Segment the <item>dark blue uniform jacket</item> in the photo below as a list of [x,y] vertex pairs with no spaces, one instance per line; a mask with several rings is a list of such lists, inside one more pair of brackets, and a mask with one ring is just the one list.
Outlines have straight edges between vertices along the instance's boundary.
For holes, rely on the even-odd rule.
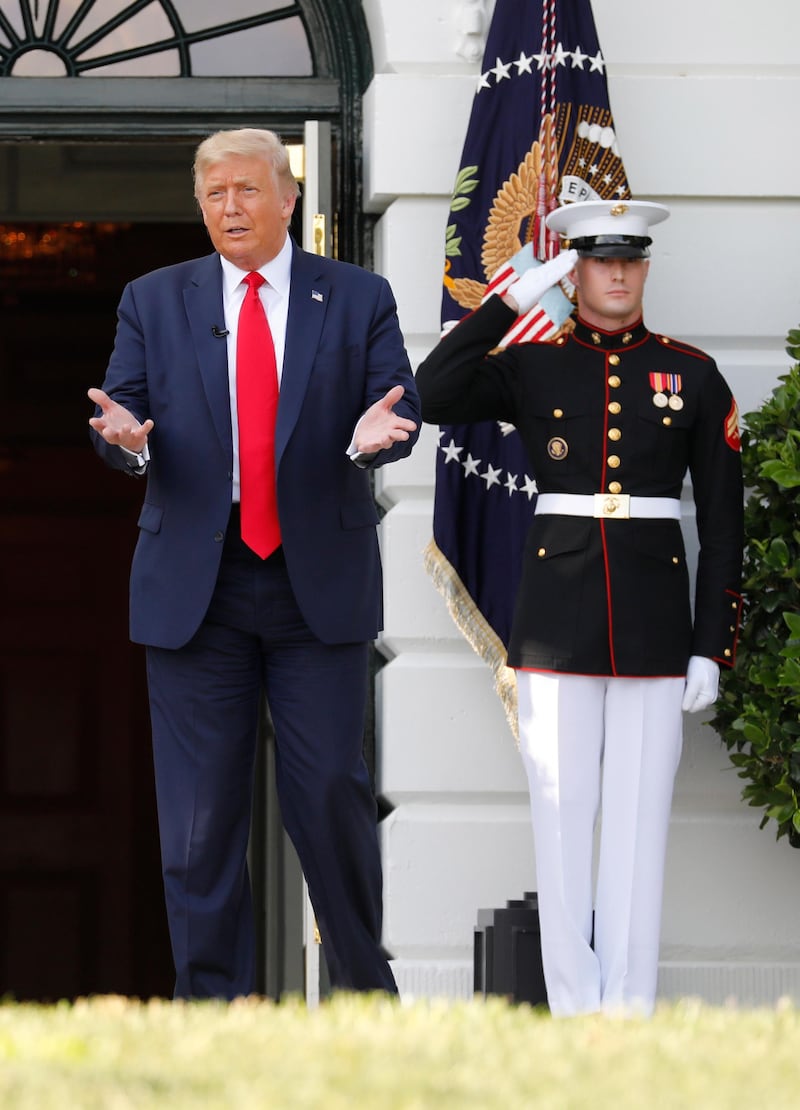
[[680,498],[688,472],[694,498],[699,547],[692,613],[690,581],[681,523],[670,519],[603,519],[590,516],[536,515],[528,534],[508,656],[511,667],[616,676],[684,676],[690,655],[707,656],[724,665],[733,665],[739,618],[743,530],[743,489],[735,399],[712,359],[700,350],[648,331],[642,322],[621,332],[597,331],[578,319],[572,333],[548,344],[531,343],[495,350],[515,315],[498,297],[493,297],[450,332],[418,368],[416,379],[426,423],[466,423],[491,419],[513,423],[522,437],[539,493],[626,494],[651,498]]

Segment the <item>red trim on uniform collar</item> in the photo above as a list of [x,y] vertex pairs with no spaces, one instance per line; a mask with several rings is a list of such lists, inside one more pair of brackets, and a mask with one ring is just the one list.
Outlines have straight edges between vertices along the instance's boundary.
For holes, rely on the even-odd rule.
[[649,333],[641,317],[630,327],[609,331],[592,326],[578,316],[575,320],[575,327],[572,333],[572,338],[583,345],[595,350],[606,351],[620,351],[629,349],[641,343],[648,337]]

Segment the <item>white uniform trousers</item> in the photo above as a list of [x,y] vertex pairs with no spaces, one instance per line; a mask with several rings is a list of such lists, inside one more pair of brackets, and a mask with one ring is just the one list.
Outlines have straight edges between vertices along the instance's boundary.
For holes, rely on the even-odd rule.
[[[664,865],[674,779],[681,753],[683,678],[615,678],[517,671],[520,745],[529,781],[545,980],[551,1013],[560,1017],[599,1010],[650,1015],[655,1005]],[[593,914],[594,837],[598,814],[600,818],[599,853]]]

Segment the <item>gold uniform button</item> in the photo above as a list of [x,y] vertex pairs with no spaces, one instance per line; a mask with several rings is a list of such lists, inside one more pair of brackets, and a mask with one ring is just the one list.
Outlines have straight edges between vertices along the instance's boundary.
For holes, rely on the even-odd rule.
[[662,418],[662,423],[666,426],[670,426],[672,422],[672,418],[668,416],[666,416]]
[[615,427],[611,427],[608,432],[608,438],[613,441],[619,441],[622,434],[620,429]]
[[615,469],[621,465],[621,461],[619,457],[615,455],[608,456],[607,462],[608,466]]
[[672,562],[674,565],[678,565],[680,560],[677,556],[673,556],[672,558]]
[[608,406],[608,411],[613,415],[617,415],[621,412],[622,408],[621,404],[616,401],[612,401]]
[[553,417],[560,420],[563,416],[563,411],[559,408],[553,409]]
[[618,366],[620,362],[620,357],[616,354],[611,354],[609,357],[609,361],[610,365],[614,366]]
[[729,650],[727,647],[724,651],[724,655],[727,657],[730,657],[732,653],[730,648]]
[[608,385],[613,389],[619,388],[621,384],[621,379],[615,375],[611,375],[608,380]]
[[611,481],[608,486],[608,491],[613,494],[617,494],[621,493],[622,489],[622,484],[617,481]]
[[538,556],[540,557],[544,557],[546,553],[546,549],[542,547],[538,549]]
[[736,629],[736,627],[732,625],[733,626],[729,626],[729,630],[731,633],[735,633]]
[[731,604],[731,608],[734,610],[738,610],[738,602],[734,600]]

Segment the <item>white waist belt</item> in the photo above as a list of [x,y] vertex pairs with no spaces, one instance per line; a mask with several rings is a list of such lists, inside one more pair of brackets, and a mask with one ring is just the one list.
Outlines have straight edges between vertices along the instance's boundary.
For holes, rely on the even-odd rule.
[[674,498],[634,496],[625,494],[569,494],[543,493],[538,495],[534,514],[585,516],[608,519],[653,518],[681,519],[680,500]]

